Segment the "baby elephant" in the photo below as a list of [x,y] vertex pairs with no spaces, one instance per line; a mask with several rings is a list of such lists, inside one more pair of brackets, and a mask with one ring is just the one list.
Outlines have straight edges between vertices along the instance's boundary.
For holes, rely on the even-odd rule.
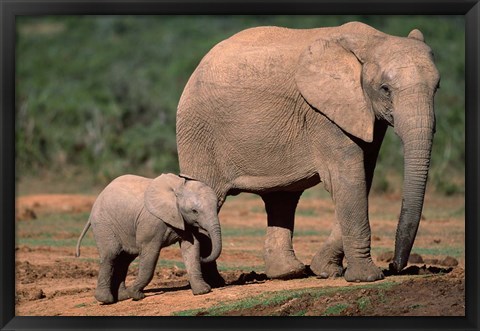
[[[82,239],[91,225],[100,257],[100,266],[95,298],[102,303],[110,303],[131,298],[137,301],[145,297],[143,290],[152,279],[161,248],[179,242],[193,295],[208,293],[211,289],[202,277],[200,263],[211,262],[217,259],[221,251],[221,234],[217,211],[217,197],[213,190],[199,181],[185,179],[172,174],[163,174],[154,179],[131,175],[120,176],[111,182],[100,194],[94,204],[88,221],[77,243],[76,256],[80,255],[79,247]],[[211,238],[212,246],[211,254],[205,258],[201,258],[198,236],[199,231],[207,234]],[[125,282],[129,264],[139,255],[139,265],[138,276],[132,285],[126,289]]]

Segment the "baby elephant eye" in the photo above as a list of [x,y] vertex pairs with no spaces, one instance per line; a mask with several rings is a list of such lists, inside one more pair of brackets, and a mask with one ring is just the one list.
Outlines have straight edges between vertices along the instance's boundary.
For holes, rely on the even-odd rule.
[[192,209],[192,213],[194,214],[198,214],[198,210],[196,209]]
[[386,94],[390,94],[390,89],[388,85],[384,84],[382,85],[380,86],[382,87],[380,87],[383,93],[384,92]]

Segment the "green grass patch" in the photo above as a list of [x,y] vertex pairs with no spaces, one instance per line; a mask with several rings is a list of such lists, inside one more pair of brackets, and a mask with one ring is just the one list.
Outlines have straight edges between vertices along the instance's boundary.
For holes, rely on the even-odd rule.
[[[16,245],[25,245],[31,247],[45,246],[54,247],[72,247],[72,251],[74,251],[77,243],[77,239],[66,239],[44,238],[17,238]],[[82,242],[81,247],[91,246],[95,246],[95,243],[93,239],[89,240],[84,239]]]
[[80,235],[88,220],[89,213],[80,213],[76,214],[52,214],[43,216],[37,219],[25,221],[20,221],[16,223],[16,229],[17,233],[21,233],[30,236],[38,234],[46,235],[50,234],[53,236],[59,233],[71,233]]
[[217,264],[219,272],[220,271],[225,271],[223,272],[232,271],[237,271],[241,270],[242,271],[249,272],[253,271],[257,273],[265,272],[264,271],[264,266],[262,265],[236,265],[221,263]]
[[465,204],[460,207],[455,209],[445,208],[428,208],[428,207],[425,209],[424,214],[427,219],[433,219],[464,218],[465,216]]
[[79,304],[78,304],[73,307],[75,308],[83,308],[89,306],[87,304],[83,303]]
[[[266,234],[266,228],[222,228],[222,236],[225,237],[264,237]],[[312,236],[323,235],[327,235],[330,233],[327,231],[319,231],[311,229],[306,230],[295,230],[294,234],[297,238],[297,236]]]
[[447,256],[458,257],[456,258],[461,257],[465,255],[465,248],[463,247],[456,247],[444,246],[446,247],[430,248],[423,248],[421,247],[412,249],[412,253],[416,253],[422,255]]
[[266,232],[265,228],[222,228],[222,237],[241,237],[245,236],[250,237],[261,237],[265,236]]
[[[160,257],[157,267],[164,268],[178,267],[180,269],[186,269],[185,266],[186,265],[182,262],[171,260],[162,260],[161,257]],[[137,262],[138,264],[138,261]]]
[[218,316],[225,315],[227,312],[248,309],[258,306],[272,306],[282,304],[289,300],[301,297],[308,294],[316,298],[333,293],[344,291],[351,291],[366,288],[376,288],[385,290],[396,284],[395,282],[384,282],[377,284],[370,284],[346,287],[326,288],[311,288],[299,290],[288,290],[272,292],[268,292],[260,295],[248,298],[231,303],[218,304],[207,309],[197,309],[181,311],[173,314],[176,316],[195,316],[200,313],[203,315]]
[[319,216],[319,215],[316,209],[312,208],[298,208],[296,211],[296,215],[307,217],[315,217]]
[[320,184],[304,191],[302,195],[302,200],[303,198],[312,199],[323,199],[331,201],[331,196],[329,192],[325,190],[323,183],[320,183]]
[[416,309],[420,308],[425,307],[425,305],[419,304],[414,304],[408,307],[408,308],[412,309]]
[[366,308],[371,305],[371,300],[367,297],[363,297],[359,299],[358,298],[357,303],[358,307],[360,311],[364,310]]
[[[453,247],[449,246],[443,246],[445,247],[440,246],[440,247],[431,248],[431,247],[426,248],[420,247],[415,247],[412,249],[412,253],[416,253],[422,255],[445,256],[450,256],[458,258],[458,257],[462,257],[465,255],[465,251],[464,247],[457,246]],[[376,246],[371,249],[373,253],[378,254],[388,251],[392,251],[393,247],[380,247]]]
[[[16,241],[17,245],[39,246],[49,246],[54,247],[67,246],[75,247],[78,239],[88,219],[89,213],[81,213],[77,214],[56,214],[46,215],[34,220],[16,222]],[[83,238],[81,246],[96,246],[91,229]]]
[[322,315],[322,316],[326,316],[339,315],[346,309],[350,306],[349,305],[344,303],[341,303],[328,307]]
[[307,311],[308,310],[305,309],[301,310],[291,315],[294,316],[305,316],[305,315]]

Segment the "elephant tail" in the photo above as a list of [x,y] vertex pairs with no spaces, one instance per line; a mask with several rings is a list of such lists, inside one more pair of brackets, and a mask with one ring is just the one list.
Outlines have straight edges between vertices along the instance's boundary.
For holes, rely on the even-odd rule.
[[77,242],[76,251],[76,257],[79,257],[80,255],[80,245],[83,238],[90,227],[91,223],[90,219],[89,219],[84,228]]

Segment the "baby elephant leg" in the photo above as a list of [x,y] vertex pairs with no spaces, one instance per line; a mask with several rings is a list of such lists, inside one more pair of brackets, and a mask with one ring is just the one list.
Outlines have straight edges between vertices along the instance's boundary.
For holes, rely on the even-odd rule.
[[117,299],[112,292],[112,283],[116,270],[115,261],[121,250],[120,245],[116,242],[106,240],[102,237],[95,236],[100,257],[100,264],[95,297],[100,302],[106,304],[114,303]]
[[126,277],[128,272],[128,268],[132,261],[135,259],[136,255],[129,254],[124,252],[120,255],[116,264],[115,281],[115,285],[118,289],[118,301],[128,300],[130,297],[125,284]]
[[113,258],[109,256],[105,257],[101,257],[100,264],[99,272],[97,282],[97,286],[95,291],[95,295],[96,300],[102,303],[106,304],[110,304],[115,302],[115,300],[111,290],[111,282],[113,275],[114,271],[114,267]]
[[211,291],[210,285],[205,282],[202,276],[200,260],[200,247],[199,242],[194,236],[193,243],[186,240],[181,241],[180,243],[182,254],[186,268],[188,277],[191,288],[194,295],[198,295],[207,293]]
[[128,295],[134,300],[142,300],[145,296],[143,290],[149,283],[152,280],[154,272],[158,259],[160,251],[160,241],[153,240],[155,241],[149,243],[142,246],[141,251],[139,257],[139,266],[138,275],[131,287],[127,288]]

